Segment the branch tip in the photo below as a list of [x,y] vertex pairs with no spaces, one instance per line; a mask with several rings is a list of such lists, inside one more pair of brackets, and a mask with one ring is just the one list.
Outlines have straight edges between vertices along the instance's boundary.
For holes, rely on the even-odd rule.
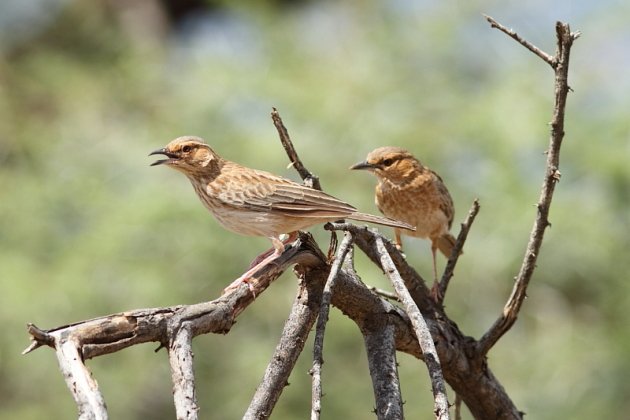
[[[503,25],[490,16],[483,14],[485,18],[490,24],[491,28],[497,29],[503,32],[515,40],[530,51],[538,56],[544,61],[548,63],[552,68],[556,69],[557,63],[556,58],[545,52],[520,36],[517,32],[510,28],[508,28]],[[558,31],[560,30],[559,27],[560,22],[557,22],[556,29]]]
[[273,123],[277,130],[282,145],[289,158],[290,166],[294,167],[303,180],[305,185],[307,186],[321,191],[321,186],[318,178],[305,167],[300,159],[292,142],[287,129],[283,122],[281,117],[277,109],[273,106],[271,114]]
[[46,331],[39,328],[32,323],[27,323],[27,331],[31,337],[32,343],[20,354],[25,355],[45,345],[50,347],[55,348],[55,338],[50,334]]
[[466,218],[461,225],[461,228],[442,276],[438,284],[438,288],[439,304],[442,304],[451,278],[453,277],[455,267],[459,258],[462,253],[463,247],[473,223],[480,209],[479,199],[475,198],[473,202]]
[[527,48],[539,55],[553,67],[555,75],[555,98],[551,124],[552,128],[547,151],[547,158],[544,178],[541,189],[538,203],[536,204],[537,212],[519,271],[515,278],[513,288],[502,313],[494,323],[477,343],[478,353],[485,355],[508,330],[512,327],[516,320],[526,296],[529,283],[536,268],[537,259],[546,228],[550,225],[548,217],[555,187],[560,179],[559,163],[560,149],[564,135],[564,125],[567,95],[569,91],[568,75],[570,51],[573,41],[579,36],[579,32],[571,32],[569,24],[557,21],[556,26],[557,44],[556,55],[549,60],[540,55],[540,50],[534,51],[531,44],[521,39],[516,34],[512,35],[503,30]]

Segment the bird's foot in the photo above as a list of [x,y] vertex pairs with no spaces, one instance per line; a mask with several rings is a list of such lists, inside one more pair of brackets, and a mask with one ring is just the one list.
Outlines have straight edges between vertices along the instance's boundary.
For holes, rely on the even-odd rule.
[[[254,297],[256,297],[255,290],[253,283],[254,276],[258,271],[278,258],[284,250],[284,244],[278,240],[282,248],[274,246],[274,248],[267,251],[255,258],[248,268],[248,270],[224,289],[223,294],[224,294],[239,287],[243,283],[247,284]],[[273,245],[276,245],[275,241]]]
[[239,288],[243,283],[247,284],[248,288],[255,298],[256,296],[255,289],[252,283],[253,277],[243,275],[235,280],[226,287],[223,291],[222,296],[230,292]]
[[440,290],[439,283],[436,279],[436,281],[434,281],[433,285],[430,291],[430,296],[434,302],[439,304],[443,297],[442,296]]
[[406,255],[403,250],[402,244],[398,242],[395,242],[394,244],[396,249],[398,250],[403,258],[404,259],[406,260]]

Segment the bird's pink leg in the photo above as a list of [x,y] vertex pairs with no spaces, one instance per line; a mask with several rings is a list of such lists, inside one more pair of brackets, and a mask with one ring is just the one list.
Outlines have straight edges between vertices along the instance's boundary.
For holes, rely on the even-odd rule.
[[430,294],[433,300],[437,303],[439,302],[441,296],[440,295],[438,279],[437,274],[436,257],[437,245],[433,240],[431,248],[432,252],[433,266],[434,282],[432,287],[430,291]]
[[394,228],[395,238],[395,245],[398,250],[402,252],[402,244],[401,233],[400,229],[396,228]]
[[282,241],[275,237],[271,237],[273,248],[261,254],[253,260],[248,269],[248,270],[235,280],[223,290],[223,295],[229,291],[238,288],[243,283],[247,283],[250,291],[254,292],[252,285],[250,284],[250,280],[254,274],[262,268],[276,259],[284,252],[286,245],[294,241],[297,237],[297,232],[293,232],[289,234],[288,238]]

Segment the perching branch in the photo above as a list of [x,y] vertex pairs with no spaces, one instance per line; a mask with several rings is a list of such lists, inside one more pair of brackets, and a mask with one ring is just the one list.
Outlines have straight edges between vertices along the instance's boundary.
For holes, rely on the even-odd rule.
[[561,22],[556,22],[557,48],[555,56],[551,58],[545,53],[538,53],[539,49],[524,41],[514,31],[508,32],[492,18],[486,17],[492,25],[507,33],[551,65],[555,73],[555,104],[551,124],[551,132],[544,179],[537,207],[537,213],[525,254],[521,267],[515,281],[513,289],[501,315],[479,341],[479,351],[485,355],[494,345],[514,324],[526,295],[527,288],[534,271],[546,228],[550,225],[548,218],[551,203],[556,183],[560,181],[559,161],[561,144],[564,136],[564,119],[567,96],[569,91],[568,76],[570,50],[573,43],[579,36],[579,32],[571,32],[569,25]]
[[377,231],[366,227],[360,227],[350,223],[342,223],[337,222],[324,224],[324,229],[334,231],[338,230],[351,232],[354,237],[356,245],[369,257],[372,262],[385,271],[381,263],[381,257],[376,245],[379,238],[383,243],[405,283],[406,288],[411,294],[418,307],[421,308],[434,311],[436,309],[436,305],[432,298],[424,280],[408,262],[401,252],[397,249],[393,243]]
[[[181,312],[181,318],[192,323],[192,334],[197,335],[204,332],[228,333],[234,322],[234,315],[245,310],[243,306],[252,295],[244,286],[212,302],[197,305],[129,311],[54,329],[49,332],[38,330],[33,326],[28,329],[38,343],[55,347],[58,336],[80,336],[84,345],[76,343],[75,348],[83,350],[84,359],[116,351],[132,345],[149,341],[163,342],[167,320]],[[489,418],[518,419],[518,411],[485,362],[485,358],[475,359],[474,354],[475,342],[472,338],[464,336],[443,312],[429,309],[423,314],[436,342],[436,349],[442,363],[445,379],[462,398],[475,418]],[[423,355],[406,313],[400,308],[370,291],[360,280],[352,270],[342,268],[332,288],[332,304],[353,320],[366,338],[374,329],[374,319],[393,328],[396,351],[404,352],[422,360]],[[307,245],[298,238],[277,261],[281,265],[273,270],[280,271],[291,264],[284,260],[289,252],[294,253],[292,261],[299,262],[298,269],[303,270],[304,285],[319,284],[322,290],[329,273],[328,266],[322,264],[322,252],[310,249],[310,239]],[[263,401],[268,394],[275,399],[286,383],[281,376],[292,369],[284,367],[284,358],[270,363],[279,374],[273,375],[272,384],[263,386],[270,391],[256,392]],[[414,272],[401,266],[394,253],[393,258],[407,285],[419,283],[417,278],[405,278]],[[369,245],[375,242],[375,233],[365,228],[357,228],[356,232],[363,237],[359,239]],[[269,416],[275,402],[265,406],[264,402],[257,405],[259,413]],[[315,300],[308,299],[309,309],[304,311],[312,316],[320,309]],[[200,316],[208,319],[213,326],[200,329]],[[396,402],[396,394],[380,395],[377,401],[386,399]],[[265,270],[257,274],[261,282],[266,279]],[[413,292],[417,297],[429,293],[425,286],[425,293]],[[300,351],[290,349],[291,357]],[[387,390],[395,390],[395,385],[391,383]],[[503,416],[495,417],[496,412],[502,412]],[[385,243],[387,249],[391,252],[389,244]],[[277,350],[276,354],[284,355]]]
[[[235,322],[235,318],[255,299],[245,285],[225,294],[215,300],[198,304],[148,309],[142,309],[115,314],[67,325],[48,330],[42,330],[31,324],[28,329],[32,341],[37,342],[38,346],[29,346],[24,352],[29,352],[42,345],[57,347],[61,340],[71,336],[78,340],[77,345],[81,346],[83,359],[88,359],[105,354],[112,353],[133,345],[153,341],[167,345],[169,336],[172,332],[168,323],[175,317],[179,317],[182,322],[186,321],[191,322],[193,336],[208,333],[227,333]],[[267,287],[289,267],[295,264],[310,266],[323,264],[322,254],[310,234],[301,233],[299,237],[273,264],[262,268],[255,274],[256,280],[249,283],[254,289],[256,296],[260,295]]]
[[[93,357],[118,351],[129,346],[151,341],[158,342],[169,350],[173,380],[175,402],[178,418],[185,419],[196,419],[197,415],[190,343],[193,337],[210,332],[223,334],[230,330],[236,318],[254,299],[247,287],[240,287],[211,302],[162,308],[144,309],[109,315],[44,331],[31,324],[28,328],[33,343],[26,349],[26,353],[44,345],[55,348],[64,378],[77,403],[80,419],[106,419],[107,415],[104,401],[84,361]],[[271,265],[262,268],[256,275],[257,281],[251,283],[257,296],[261,293],[290,266],[297,264],[305,266],[326,266],[323,255],[310,235],[303,234]]]

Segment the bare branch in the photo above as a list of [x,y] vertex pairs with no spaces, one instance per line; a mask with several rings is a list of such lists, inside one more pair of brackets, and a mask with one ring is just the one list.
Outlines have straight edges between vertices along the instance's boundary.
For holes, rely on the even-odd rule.
[[556,184],[560,179],[559,165],[560,149],[564,135],[564,120],[567,96],[569,91],[568,74],[570,51],[573,42],[580,34],[571,32],[568,24],[556,22],[557,40],[557,53],[553,58],[555,74],[555,103],[551,125],[551,132],[547,156],[545,175],[537,207],[537,212],[523,261],[518,274],[515,279],[514,287],[501,315],[479,341],[479,350],[484,356],[492,347],[514,324],[526,295],[528,285],[535,269],[537,260],[546,228],[550,225],[548,218],[551,203]]
[[476,216],[480,208],[478,199],[475,199],[464,222],[462,223],[460,232],[458,236],[444,271],[444,273],[438,285],[439,289],[438,295],[440,305],[443,301],[450,281],[453,275],[455,267],[460,256],[469,231]]
[[[421,306],[423,315],[435,340],[435,346],[441,361],[445,378],[454,390],[466,404],[474,418],[487,418],[511,420],[522,419],[522,415],[511,400],[505,389],[493,374],[485,357],[476,354],[476,342],[473,338],[464,336],[459,329],[429,297],[428,304],[434,306]],[[420,359],[424,358],[418,340],[414,334],[409,316],[400,308],[370,291],[361,281],[353,270],[342,269],[333,286],[332,303],[357,324],[363,333],[370,329],[369,320],[376,317],[395,327],[395,335],[396,349]],[[357,232],[363,232],[367,235],[374,233],[367,229],[357,227]],[[405,279],[406,284],[414,283]],[[355,241],[361,239],[355,235]],[[412,272],[405,272],[408,276]]]
[[381,258],[376,246],[376,241],[380,238],[386,248],[396,267],[405,282],[406,287],[419,307],[435,309],[436,305],[430,295],[423,278],[408,263],[406,259],[390,240],[386,238],[375,229],[370,229],[365,226],[360,227],[350,223],[340,223],[336,222],[324,224],[324,229],[329,230],[339,230],[350,231],[353,235],[357,246],[378,266],[385,270],[382,266]]
[[553,68],[555,69],[557,64],[557,57],[553,57],[521,37],[520,35],[513,30],[506,27],[499,23],[494,19],[488,15],[482,14],[485,18],[490,24],[492,28],[498,29],[514,39],[526,48],[538,56],[546,62]]
[[293,166],[304,181],[305,185],[318,190],[322,190],[318,177],[308,171],[301,161],[293,145],[287,130],[283,123],[279,113],[275,107],[274,107],[271,113],[272,120],[278,132],[282,144],[288,156],[292,166]]
[[[44,332],[33,325],[29,329],[35,343],[56,347],[57,337],[67,337],[74,332],[81,339],[84,358],[113,352],[135,344],[149,341],[168,342],[167,323],[181,311],[181,319],[189,321],[194,335],[210,332],[227,333],[234,323],[235,311],[240,313],[252,295],[245,285],[230,294],[208,303],[193,305],[185,311],[183,306],[137,310],[81,322]],[[519,419],[519,413],[500,383],[493,375],[484,358],[475,356],[476,343],[472,338],[464,336],[430,298],[423,307],[423,314],[436,342],[436,346],[444,371],[445,378],[466,404],[475,418]],[[394,325],[395,348],[422,360],[423,356],[417,339],[414,335],[409,318],[403,310],[373,293],[358,278],[353,270],[341,268],[332,289],[332,303],[356,323],[365,336],[373,328],[369,325],[370,319],[379,319],[388,325]],[[304,242],[292,244],[278,261],[280,271],[290,264],[285,260],[291,251],[296,253],[291,258],[292,263],[301,263],[296,268],[304,271],[306,277],[303,283],[309,286],[317,282],[321,291],[329,273],[328,268],[322,261],[326,259],[320,250],[310,248],[316,245],[302,235]],[[374,233],[364,228],[356,228],[364,247],[371,249],[375,240]],[[308,298],[310,314],[317,313],[320,307],[316,300]],[[405,276],[417,276],[413,270],[397,264],[399,272]],[[417,277],[412,280],[405,279],[407,286],[417,284],[424,286]],[[260,281],[273,274],[261,271],[258,276]],[[287,383],[278,377],[276,382],[280,388]],[[286,363],[284,359],[279,359],[278,364]],[[347,253],[346,262],[350,259],[351,253]],[[262,409],[257,413],[271,413]],[[416,296],[425,296],[417,291]],[[202,321],[209,323],[204,327]],[[272,408],[275,402],[267,406]]]
[[430,332],[422,314],[413,300],[384,245],[382,238],[376,238],[376,246],[381,258],[381,264],[386,274],[392,283],[404,307],[406,312],[409,316],[424,356],[424,359],[428,369],[431,381],[434,399],[434,412],[436,419],[443,420],[449,420],[449,406],[446,393],[446,388],[438,355]]
[[169,360],[171,368],[174,401],[176,410],[176,416],[178,420],[197,420],[199,409],[196,396],[193,363],[192,341],[193,337],[190,325],[187,321],[180,325],[177,321],[174,327],[177,330],[171,334],[172,339],[169,345]]
[[403,411],[403,405],[397,366],[395,340],[395,328],[393,324],[386,323],[382,317],[374,317],[366,322],[367,326],[363,331],[370,373],[372,380],[376,404],[376,415],[379,420],[395,420],[404,418]]
[[[356,244],[376,265],[381,266],[376,246],[376,238],[381,238],[407,288],[423,315],[435,340],[435,345],[441,362],[444,375],[449,384],[466,404],[472,414],[476,418],[521,419],[522,415],[511,400],[505,390],[494,376],[484,356],[477,354],[477,343],[472,337],[466,337],[429,295],[424,281],[390,242],[385,239],[375,230],[344,223],[331,223],[324,226],[327,230],[341,230],[346,229],[352,232]],[[374,313],[386,318],[396,326],[396,346],[398,351],[405,352],[419,358],[424,358],[417,339],[413,334],[409,317],[400,308],[380,298],[369,290],[352,272],[342,270],[334,289],[333,304],[338,307],[364,330],[365,321]]]
[[279,342],[266,370],[263,378],[243,418],[249,420],[257,420],[269,418],[275,405],[288,381],[289,377],[306,342],[311,329],[314,324],[320,309],[322,292],[327,275],[327,266],[320,267],[307,270],[300,270],[300,285],[290,314],[285,325]]
[[[236,318],[254,299],[247,286],[243,285],[213,301],[190,305],[134,310],[84,321],[44,331],[31,324],[28,329],[33,341],[56,348],[65,337],[73,336],[81,349],[82,358],[86,359],[118,351],[129,346],[151,341],[167,343],[169,334],[169,321],[173,318],[190,322],[193,336],[211,332],[223,334],[230,330]],[[310,235],[301,233],[297,240],[271,265],[267,266],[258,271],[256,280],[250,283],[257,295],[261,293],[289,267],[295,264],[310,266],[324,265],[325,258]]]
[[33,351],[42,346],[54,347],[55,340],[53,336],[52,336],[45,331],[40,329],[33,324],[28,322],[27,326],[27,330],[31,337],[31,343],[26,349],[22,351],[22,355],[25,355]]
[[345,258],[349,251],[353,242],[353,237],[349,232],[345,232],[344,237],[337,252],[337,256],[332,266],[323,291],[322,300],[315,332],[314,346],[313,351],[313,364],[310,373],[312,377],[312,399],[311,420],[316,420],[320,418],[322,392],[321,373],[323,362],[323,346],[325,329],[328,318],[331,299],[331,291]]
[[60,368],[67,385],[71,392],[78,407],[78,416],[79,420],[106,420],[108,417],[105,402],[96,382],[85,364],[79,350],[78,341],[76,337],[71,334],[66,337],[62,338],[57,341],[56,352]]

